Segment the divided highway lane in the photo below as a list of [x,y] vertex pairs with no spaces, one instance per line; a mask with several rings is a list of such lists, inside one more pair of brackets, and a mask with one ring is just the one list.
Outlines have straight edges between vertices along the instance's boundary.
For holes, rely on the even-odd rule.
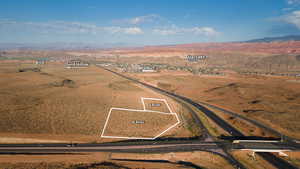
[[152,142],[144,143],[135,145],[131,143],[95,143],[65,144],[0,144],[0,154],[17,153],[59,153],[92,152],[133,152],[137,153],[148,152],[154,153],[173,152],[196,151],[211,151],[221,149],[220,146],[226,149],[231,150],[248,149],[252,149],[283,150],[287,150],[300,151],[300,149],[295,148],[280,142],[276,143],[256,142],[255,143],[251,142],[236,143],[232,144],[233,143],[227,141],[213,142],[190,141],[185,143],[176,142],[172,143],[160,142],[162,143]]
[[209,107],[213,108],[230,115],[241,119],[251,123],[265,130],[270,132],[271,133],[275,134],[276,136],[280,138],[280,137],[284,137],[285,140],[290,141],[290,143],[294,143],[292,142],[298,143],[296,142],[300,141],[294,138],[289,137],[273,129],[272,128],[265,125],[259,122],[248,118],[244,116],[237,113],[232,112],[219,107],[217,107],[217,106],[202,102],[199,102],[200,104],[205,105]]
[[[244,136],[241,132],[234,127],[218,116],[216,114],[205,107],[190,99],[170,92],[161,89],[137,80],[126,76],[108,69],[101,67],[102,68],[124,78],[135,82],[154,90],[180,99],[192,105],[201,111],[218,125],[233,136],[240,136],[238,137]],[[280,169],[282,168],[287,169],[295,169],[299,168],[278,157],[270,153],[256,153],[259,155],[263,158],[268,161],[276,167]]]
[[20,144],[16,145],[12,144],[4,144],[0,145],[0,154],[19,153],[64,153],[87,152],[127,152],[142,153],[146,152],[157,153],[170,152],[193,151],[200,150],[207,151],[212,150],[219,149],[216,143],[212,142],[211,143],[203,142],[185,143],[181,144],[177,143],[171,144],[164,144],[166,143],[156,145],[152,143],[148,144],[140,145],[129,145],[125,143],[117,145],[99,144],[29,144],[31,145],[24,144]]

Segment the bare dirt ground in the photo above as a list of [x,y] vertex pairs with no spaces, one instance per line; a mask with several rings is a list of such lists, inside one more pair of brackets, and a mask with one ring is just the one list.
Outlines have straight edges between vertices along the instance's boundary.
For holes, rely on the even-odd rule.
[[276,136],[276,135],[258,127],[252,124],[251,123],[241,119],[234,117],[223,112],[214,108],[209,107],[207,106],[203,106],[213,111],[214,112],[223,119],[229,123],[234,126],[239,130],[243,132],[244,135],[251,136],[256,136],[271,137],[275,138]]
[[[233,151],[232,153],[234,157],[242,162],[245,166],[252,169],[262,169],[266,168],[267,169],[276,168],[266,161],[261,157],[257,154],[254,154],[254,157],[252,151]],[[282,152],[288,155],[287,157],[279,156],[279,154],[277,153],[272,153],[276,156],[280,158],[282,158],[289,162],[295,166],[300,166],[300,153],[298,152]]]
[[156,100],[148,99],[144,99],[145,109],[148,110],[157,111],[167,113],[171,113],[168,107],[164,101]]
[[145,74],[132,74],[130,75],[148,83],[159,87],[193,99],[193,100],[205,102],[239,113],[248,117],[262,122],[292,137],[300,138],[300,118],[299,114],[300,106],[300,85],[294,82],[297,78],[287,77],[255,76],[249,75],[240,75],[232,73],[222,77],[210,76],[177,75],[176,72],[170,73]]
[[283,152],[285,153],[289,156],[285,157],[283,157],[284,159],[288,160],[297,166],[300,166],[300,152]]
[[191,49],[193,53],[208,54],[215,52],[226,53],[231,53],[233,52],[243,54],[256,54],[254,55],[263,54],[276,54],[281,53],[288,54],[292,51],[295,53],[299,53],[300,49],[299,48],[300,41],[288,41],[288,42],[256,43],[235,43],[237,42],[232,43],[228,42],[229,43],[200,43],[184,44],[172,45],[152,46],[148,46],[135,48],[131,48],[98,50],[93,51],[89,52],[83,51],[79,52],[73,51],[68,53],[78,55],[82,54],[89,55],[96,55],[96,54],[104,56],[111,56],[118,55],[132,57],[136,56],[151,57],[159,57],[182,56],[187,54],[185,53],[191,53]]
[[[173,125],[177,123],[177,119],[174,115],[166,113],[159,113],[143,111],[133,111],[115,110],[113,109],[109,118],[106,129],[105,128],[104,135],[107,136],[111,136],[134,137],[145,137],[152,138],[158,135]],[[136,120],[142,122],[142,124],[136,124]]]
[[273,166],[269,163],[259,156],[258,155],[252,156],[252,152],[248,151],[235,151],[231,153],[234,154],[232,155],[248,168],[255,169],[275,169],[277,168]]
[[145,160],[164,160],[175,163],[181,161],[185,162],[189,162],[201,168],[218,169],[224,168],[225,169],[229,169],[233,168],[225,159],[220,156],[213,154],[209,152],[182,152],[180,153],[176,153],[156,154],[112,154],[111,157],[113,159],[124,159]]
[[[0,99],[0,134],[7,139],[0,139],[1,142],[11,142],[14,137],[17,142],[23,142],[18,138],[24,138],[24,142],[31,141],[27,139],[39,139],[42,135],[42,140],[68,141],[87,142],[94,142],[113,141],[108,139],[100,139],[100,135],[110,108],[113,107],[126,107],[134,109],[143,109],[142,104],[137,104],[141,97],[167,98],[163,96],[136,85],[131,82],[114,75],[97,67],[92,67],[81,69],[65,69],[63,64],[46,64],[39,67],[29,62],[10,62],[6,61],[0,63],[0,97],[6,99]],[[165,135],[178,137],[194,135],[190,131],[185,129],[185,125],[180,125],[176,128]],[[170,105],[174,111],[178,110],[178,113],[187,113],[180,105],[169,99],[168,100]],[[26,70],[19,73],[20,69]],[[190,116],[180,116],[187,118]]]
[[[55,155],[42,155],[44,156],[36,155],[2,155],[0,159],[0,168],[13,169],[17,168],[28,169],[63,169],[67,168],[74,169],[98,169],[103,168],[107,169],[114,168],[112,169],[129,168],[143,168],[148,169],[165,168],[169,169],[184,168],[193,168],[197,167],[211,169],[231,169],[233,168],[226,160],[219,156],[208,152],[187,152],[185,153],[177,153],[155,154],[141,154],[119,153],[95,153],[83,154]],[[125,161],[127,160],[135,160],[133,161]],[[12,160],[15,163],[11,163]]]

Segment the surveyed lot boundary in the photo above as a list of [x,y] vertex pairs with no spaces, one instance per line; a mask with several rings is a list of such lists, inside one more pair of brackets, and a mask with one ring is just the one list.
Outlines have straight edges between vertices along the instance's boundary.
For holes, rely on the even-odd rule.
[[[159,137],[176,126],[180,123],[177,113],[173,112],[165,99],[151,98],[147,98],[141,97],[141,101],[143,106],[143,110],[136,109],[120,108],[114,107],[110,108],[108,115],[105,122],[104,127],[102,131],[101,136],[103,138],[107,138],[126,139],[144,139],[153,140]],[[152,137],[143,137],[117,136],[106,135],[105,132],[106,128],[107,130],[107,124],[108,126],[111,115],[114,110],[133,112],[141,112],[154,113],[153,116],[156,113],[163,114],[167,116],[175,116],[177,122],[169,127],[158,134]],[[158,101],[164,103],[167,108],[168,108],[168,112],[159,111],[153,110],[149,110],[149,108],[146,108],[146,105],[145,100],[150,101]],[[159,104],[157,105],[157,103],[156,102],[156,106],[162,106]]]
[[[170,107],[165,99],[149,98],[147,98],[141,97],[141,101],[143,106],[143,109],[149,111],[160,113],[166,113],[177,114],[173,112],[172,111]],[[145,101],[157,101],[161,102],[165,104],[168,110],[168,112],[156,111],[148,108],[147,110]],[[160,107],[160,103],[158,103],[159,105]]]

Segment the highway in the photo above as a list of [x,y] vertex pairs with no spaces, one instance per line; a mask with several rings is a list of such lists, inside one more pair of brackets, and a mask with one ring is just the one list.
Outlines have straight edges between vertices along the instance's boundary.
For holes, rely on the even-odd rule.
[[42,153],[40,152],[47,153],[59,153],[82,152],[121,152],[142,153],[149,152],[154,153],[170,152],[179,151],[185,151],[204,150],[208,151],[209,150],[219,149],[216,143],[209,143],[203,142],[205,143],[186,143],[180,144],[182,143],[168,144],[155,144],[151,143],[140,145],[128,145],[125,143],[117,145],[111,144],[112,145],[102,144],[77,144],[71,145],[73,144],[53,144],[29,145],[23,144],[25,145],[0,145],[0,154],[13,153]]
[[272,142],[268,143],[262,142],[249,142],[233,143],[226,141],[213,142],[199,141],[195,140],[193,141],[184,141],[186,142],[177,141],[170,143],[165,141],[157,142],[156,141],[142,142],[135,144],[131,142],[125,143],[89,143],[67,144],[60,143],[46,144],[0,144],[0,154],[17,154],[22,153],[27,154],[42,153],[64,153],[87,152],[120,152],[143,153],[159,153],[174,152],[197,151],[213,151],[221,149],[221,147],[230,150],[254,149],[259,150],[270,150],[293,151],[300,151],[300,149],[296,147],[290,146],[284,143],[278,142]]
[[[117,143],[86,144],[0,144],[0,154],[4,155],[7,154],[18,154],[31,155],[35,154],[39,155],[60,154],[84,153],[99,152],[105,152],[128,153],[157,153],[180,152],[202,151],[211,152],[217,154],[221,156],[233,165],[240,169],[245,167],[240,165],[227,156],[221,153],[217,152],[224,149],[231,150],[253,149],[266,150],[281,150],[285,151],[288,150],[296,151],[300,151],[300,149],[295,148],[288,145],[283,145],[280,142],[276,143],[232,143],[227,141],[219,142],[203,142],[195,140],[196,141],[162,141],[158,142],[154,141],[139,142]],[[270,156],[266,156],[267,159]]]
[[[106,143],[85,143],[63,144],[59,143],[55,144],[50,143],[48,144],[0,144],[0,154],[40,154],[63,153],[97,152],[105,152],[150,153],[184,152],[197,151],[209,151],[221,155],[232,164],[232,165],[242,169],[247,168],[240,163],[240,162],[236,160],[230,155],[229,151],[245,150],[266,151],[300,151],[300,144],[296,143],[275,141],[256,142],[248,141],[237,142],[233,143],[229,141],[217,141],[204,129],[207,133],[205,138],[193,140],[162,140],[158,139],[149,141],[143,140],[130,140],[122,142]],[[218,125],[233,136],[244,136],[240,131],[235,128],[218,116],[212,111],[188,98],[171,93],[123,75],[119,73],[106,69],[106,70],[147,87],[170,97],[181,100],[193,106],[202,112]],[[263,152],[257,154],[278,168],[296,169],[298,168],[282,159],[277,157],[270,153]],[[193,117],[195,121],[203,131],[204,127],[196,112],[191,111]]]
[[282,137],[286,140],[284,141],[295,142],[300,142],[297,139],[289,137],[273,129],[272,128],[265,125],[259,122],[248,118],[241,115],[224,109],[207,103],[201,102],[197,102],[199,103],[218,110],[222,112],[246,121],[253,124],[254,125],[267,131],[275,135],[280,138],[281,137]]
[[[170,97],[170,96],[174,98],[180,99],[192,105],[196,108],[202,112],[214,122],[219,126],[229,133],[233,136],[240,137],[244,137],[245,135],[234,127],[228,123],[223,119],[215,114],[214,112],[210,110],[198,103],[186,97],[178,95],[174,93],[167,91],[161,89],[137,80],[114,71],[101,67],[102,68],[117,75],[142,85],[156,91],[161,93]],[[295,169],[299,168],[278,157],[270,153],[256,153],[260,156],[272,164],[276,167],[280,169],[282,168],[289,169]],[[233,162],[241,168],[246,168],[236,160],[228,153],[227,153],[225,149],[225,152]],[[293,141],[291,144],[295,146],[299,146],[300,145]],[[291,140],[297,140],[289,138],[289,142]],[[259,127],[263,127],[260,125],[256,126]],[[282,135],[281,133],[276,131],[276,132],[281,134]],[[271,129],[274,131],[276,130]]]

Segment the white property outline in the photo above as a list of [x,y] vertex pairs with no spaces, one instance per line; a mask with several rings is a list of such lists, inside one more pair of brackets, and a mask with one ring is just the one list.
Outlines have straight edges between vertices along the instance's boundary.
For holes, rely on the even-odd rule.
[[[146,110],[148,109],[146,109],[145,102],[144,100],[148,100],[163,101],[164,102],[169,110],[169,113],[167,114],[175,114],[177,113],[173,113],[170,107],[165,99],[150,98],[147,98],[141,97],[141,100],[143,105],[143,109]],[[165,112],[155,111],[153,110],[148,110],[149,111],[160,113],[167,113]]]
[[[101,136],[103,138],[111,138],[128,139],[144,139],[153,140],[160,136],[168,131],[173,128],[180,123],[180,121],[177,114],[173,112],[165,99],[149,98],[147,98],[141,97],[141,99],[143,106],[144,109],[142,110],[134,109],[130,109],[120,108],[114,107],[110,108],[110,110],[106,119],[106,121],[104,125],[104,127],[102,131]],[[112,110],[121,110],[130,111],[143,112],[158,113],[166,115],[174,115],[176,118],[177,122],[173,125],[168,128],[161,133],[154,137],[132,137],[114,136],[106,136],[105,137],[104,132],[107,126]],[[170,113],[162,112],[158,111],[148,110],[145,109],[145,105],[144,101],[145,99],[149,100],[153,100],[164,101],[168,108]]]

